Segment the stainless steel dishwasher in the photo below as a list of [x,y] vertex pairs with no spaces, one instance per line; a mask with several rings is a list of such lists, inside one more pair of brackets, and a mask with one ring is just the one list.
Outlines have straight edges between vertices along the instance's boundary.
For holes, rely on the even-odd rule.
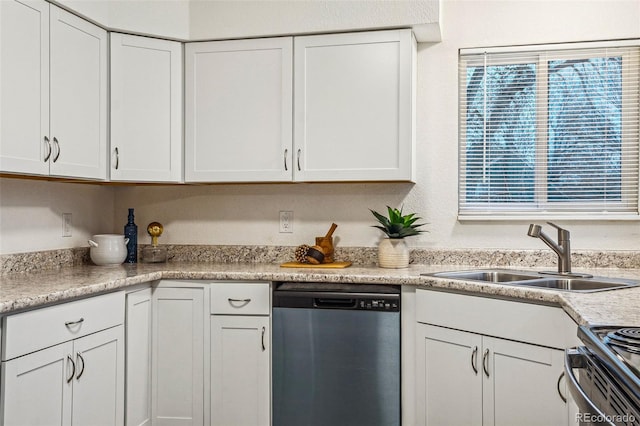
[[272,376],[273,390],[273,426],[353,426],[400,425],[400,290],[398,286],[378,285],[358,285],[323,283],[278,283],[273,292]]

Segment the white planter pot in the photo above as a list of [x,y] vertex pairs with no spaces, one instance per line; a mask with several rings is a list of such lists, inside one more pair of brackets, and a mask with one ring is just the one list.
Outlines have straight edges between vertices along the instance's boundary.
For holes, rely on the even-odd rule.
[[409,249],[404,239],[382,239],[378,248],[378,266],[384,268],[392,268],[394,269],[407,268],[409,264]]

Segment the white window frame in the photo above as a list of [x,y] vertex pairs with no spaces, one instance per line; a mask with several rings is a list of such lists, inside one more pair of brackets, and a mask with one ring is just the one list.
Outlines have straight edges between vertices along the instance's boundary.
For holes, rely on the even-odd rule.
[[[548,135],[547,107],[538,110],[536,138],[536,168],[534,172],[534,184],[536,188],[545,188],[544,192],[535,191],[535,201],[518,203],[463,202],[465,195],[461,185],[466,167],[462,151],[466,149],[466,111],[459,107],[459,160],[458,221],[477,220],[488,221],[497,220],[553,219],[590,220],[640,220],[640,181],[640,167],[626,156],[621,157],[621,186],[631,181],[636,184],[639,189],[635,199],[623,191],[622,201],[581,201],[574,203],[576,208],[571,211],[557,210],[552,207],[568,204],[561,202],[549,202],[546,198],[546,179]],[[460,49],[459,67],[465,70],[471,66],[484,66],[488,64],[477,57],[465,58],[466,55],[485,53],[518,53],[518,59],[510,58],[504,61],[504,65],[527,63],[536,64],[536,102],[538,106],[547,105],[548,81],[548,62],[564,58],[553,51],[566,50],[591,49],[582,55],[577,52],[571,57],[584,58],[623,56],[623,84],[639,87],[638,73],[632,71],[631,51],[630,47],[637,49],[640,44],[640,40],[626,40],[613,42],[597,42],[545,45],[517,46],[492,48]],[[592,211],[602,207],[635,203],[635,212],[622,212]],[[638,130],[630,131],[629,126],[623,124],[622,128],[621,142],[623,147],[634,143],[630,139],[638,137]],[[461,98],[467,94],[463,91],[464,84],[459,83],[460,94],[459,102],[467,101]],[[608,53],[599,55],[592,51],[597,48],[606,48]],[[623,91],[623,104],[629,101],[630,93]],[[500,65],[501,61],[496,61],[494,56],[490,65]],[[631,117],[622,115],[623,123],[629,122]],[[640,143],[636,141],[636,148],[640,151]]]

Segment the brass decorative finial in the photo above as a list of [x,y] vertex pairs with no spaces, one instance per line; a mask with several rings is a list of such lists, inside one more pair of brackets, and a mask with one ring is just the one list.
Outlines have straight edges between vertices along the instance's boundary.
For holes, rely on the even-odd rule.
[[152,246],[157,248],[158,244],[158,238],[163,232],[163,225],[158,222],[152,222],[147,226],[147,230],[148,234],[152,237]]

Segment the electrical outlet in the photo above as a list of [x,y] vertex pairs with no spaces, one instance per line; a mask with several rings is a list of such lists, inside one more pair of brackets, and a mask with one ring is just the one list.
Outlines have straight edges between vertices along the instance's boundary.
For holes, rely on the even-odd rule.
[[72,213],[63,213],[62,216],[62,237],[71,237],[72,235]]
[[279,233],[293,233],[293,211],[279,211]]

